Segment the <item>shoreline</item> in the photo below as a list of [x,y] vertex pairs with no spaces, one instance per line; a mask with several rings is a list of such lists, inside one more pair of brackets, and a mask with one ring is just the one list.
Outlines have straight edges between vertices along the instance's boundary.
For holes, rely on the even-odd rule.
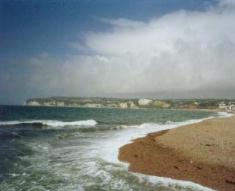
[[163,177],[167,177],[179,180],[187,180],[207,187],[224,191],[231,191],[235,190],[235,120],[235,116],[222,118],[218,117],[205,120],[195,124],[185,125],[173,129],[160,131],[161,132],[151,133],[144,137],[133,140],[133,142],[125,145],[120,148],[118,157],[120,161],[127,162],[129,163],[129,170],[135,172]]

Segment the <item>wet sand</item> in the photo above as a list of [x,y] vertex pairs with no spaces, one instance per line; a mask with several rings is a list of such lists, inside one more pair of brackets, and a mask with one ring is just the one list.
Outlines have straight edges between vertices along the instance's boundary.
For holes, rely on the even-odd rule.
[[148,134],[146,137],[134,140],[133,143],[127,144],[120,148],[119,156],[119,160],[130,163],[129,168],[130,171],[137,172],[150,175],[154,175],[164,177],[168,177],[180,180],[188,180],[217,190],[226,191],[235,191],[235,116],[228,118],[219,118],[207,120],[193,125],[188,125],[171,130]]

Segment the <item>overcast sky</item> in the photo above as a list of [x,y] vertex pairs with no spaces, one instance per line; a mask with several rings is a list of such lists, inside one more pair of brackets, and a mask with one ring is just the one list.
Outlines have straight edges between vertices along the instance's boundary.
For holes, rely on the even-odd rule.
[[119,97],[144,97],[167,98],[235,98],[235,0],[157,0],[114,0],[110,1],[102,0],[98,1],[92,0],[44,1],[2,0],[0,4],[0,104],[22,104],[27,98],[36,97],[59,96],[96,96]]

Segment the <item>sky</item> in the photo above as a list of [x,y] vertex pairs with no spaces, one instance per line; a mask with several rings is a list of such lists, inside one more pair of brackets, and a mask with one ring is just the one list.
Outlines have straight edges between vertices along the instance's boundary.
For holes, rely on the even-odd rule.
[[0,0],[0,104],[22,104],[26,99],[36,97],[63,96],[79,96],[132,97],[167,98],[235,98],[235,14],[235,0],[102,0]]

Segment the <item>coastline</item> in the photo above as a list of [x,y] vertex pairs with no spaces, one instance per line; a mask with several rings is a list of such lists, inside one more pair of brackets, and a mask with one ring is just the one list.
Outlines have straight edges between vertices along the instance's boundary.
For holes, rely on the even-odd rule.
[[129,170],[135,172],[163,177],[167,177],[179,180],[185,180],[194,182],[214,189],[230,191],[235,190],[235,120],[235,116],[232,117],[208,119],[198,123],[183,126],[174,129],[161,131],[156,133],[150,133],[145,137],[136,139],[132,142],[121,147],[119,151],[119,160],[130,163]]

